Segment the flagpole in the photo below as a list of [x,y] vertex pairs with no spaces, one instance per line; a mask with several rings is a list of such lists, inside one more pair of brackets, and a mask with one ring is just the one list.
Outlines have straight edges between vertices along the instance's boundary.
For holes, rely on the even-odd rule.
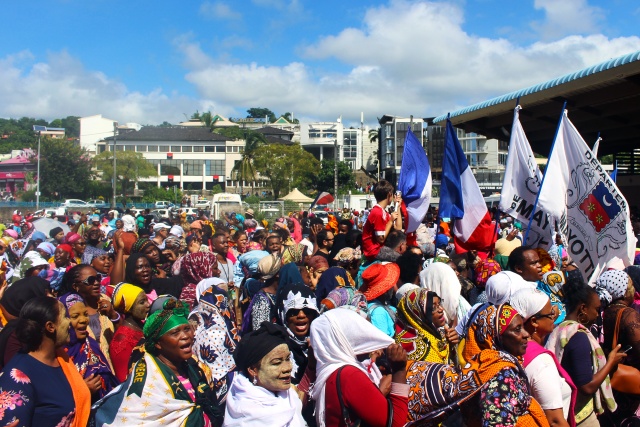
[[[523,242],[523,246],[526,246],[526,244],[532,221],[535,214],[539,199],[539,196],[547,175],[547,168],[545,168],[545,172],[542,179],[534,204],[533,209],[531,213],[525,234]],[[564,117],[564,112],[568,101],[564,101],[560,117],[554,137],[548,159],[547,166],[552,154],[554,149],[561,123]]]

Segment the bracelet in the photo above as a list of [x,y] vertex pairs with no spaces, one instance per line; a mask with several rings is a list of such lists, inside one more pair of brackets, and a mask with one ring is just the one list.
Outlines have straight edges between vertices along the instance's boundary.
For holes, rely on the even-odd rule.
[[121,317],[120,313],[117,313],[117,317],[115,319],[111,319],[109,320],[113,323],[117,323],[116,322],[120,321]]

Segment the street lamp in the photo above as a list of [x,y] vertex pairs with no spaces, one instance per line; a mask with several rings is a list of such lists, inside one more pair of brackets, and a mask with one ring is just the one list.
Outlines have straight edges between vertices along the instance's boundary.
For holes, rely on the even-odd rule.
[[38,133],[38,138],[37,161],[37,178],[36,201],[36,210],[39,210],[40,186],[40,152],[41,136],[41,132],[47,130],[47,126],[34,125],[33,130]]

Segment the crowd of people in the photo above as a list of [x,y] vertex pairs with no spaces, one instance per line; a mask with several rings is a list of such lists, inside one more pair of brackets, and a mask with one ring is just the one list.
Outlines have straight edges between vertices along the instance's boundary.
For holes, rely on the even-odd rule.
[[557,231],[551,248],[523,247],[521,224],[504,215],[496,221],[496,243],[486,250],[461,250],[435,207],[430,209],[416,232],[405,234],[402,202],[390,182],[380,181],[372,189],[377,205],[361,212],[346,209],[329,215],[327,223],[307,211],[293,212],[270,223],[256,219],[253,211],[225,213],[221,219],[202,216],[189,223],[184,216],[156,221],[148,217],[83,215],[69,232],[54,226],[46,235],[17,212],[0,239],[0,426],[354,426],[622,426],[640,426],[640,266],[614,258],[591,286],[567,253],[565,236]]

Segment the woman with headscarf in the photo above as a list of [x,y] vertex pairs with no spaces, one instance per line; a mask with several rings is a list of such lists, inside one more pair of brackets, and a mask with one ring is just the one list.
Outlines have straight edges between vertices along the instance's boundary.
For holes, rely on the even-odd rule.
[[[325,313],[312,323],[310,339],[316,361],[316,378],[311,397],[316,401],[316,417],[318,426],[346,426],[345,417],[351,422],[359,420],[364,424],[374,426],[403,426],[407,420],[407,397],[410,388],[406,383],[406,352],[389,337],[351,310],[339,308]],[[391,390],[387,399],[378,387],[383,376],[375,362],[385,349],[387,363],[385,367],[385,374],[391,374]],[[374,357],[370,359],[372,353],[376,353]]]
[[489,278],[503,270],[502,269],[499,263],[493,259],[488,258],[477,263],[475,269],[475,289],[471,291],[469,303],[475,305],[479,297],[484,293],[487,282]]
[[301,380],[303,375],[307,367],[309,346],[308,339],[312,322],[317,318],[319,314],[315,296],[311,290],[301,282],[287,283],[279,287],[276,297],[276,306],[278,314],[278,323],[285,327],[289,335],[290,342],[289,347],[293,357],[292,384],[298,384]]
[[407,369],[407,382],[410,386],[409,403],[409,420],[417,421],[417,425],[437,423],[457,409],[461,409],[464,422],[468,427],[483,426],[512,426],[516,427],[535,426],[545,427],[549,425],[543,411],[538,403],[531,395],[526,375],[521,366],[521,357],[525,353],[529,336],[522,326],[522,318],[516,310],[507,304],[496,306],[489,306],[480,312],[473,322],[464,352],[467,363],[460,368],[424,362],[411,362]]
[[198,283],[205,279],[220,276],[220,271],[218,268],[218,262],[215,254],[208,252],[198,252],[196,253],[190,253],[185,256],[181,266],[181,274],[184,284],[180,297],[180,299],[187,303],[190,308],[194,307],[196,300],[196,287]]
[[315,291],[317,287],[322,274],[329,269],[329,264],[326,258],[317,255],[308,258],[305,262],[305,264],[309,273],[311,285],[311,289]]
[[166,277],[171,274],[171,264],[153,241],[146,238],[140,238],[131,246],[131,254],[141,253],[145,255],[151,264],[155,274],[159,277]]
[[406,293],[400,300],[397,307],[397,317],[395,327],[395,341],[405,349],[409,360],[420,360],[445,364],[450,364],[450,346],[456,345],[459,340],[457,332],[453,329],[446,328],[446,320],[440,298],[436,293],[420,288]]
[[523,358],[523,365],[531,386],[531,394],[541,406],[551,426],[570,427],[575,427],[575,405],[577,394],[577,390],[569,375],[560,364],[554,353],[544,348],[544,344],[548,336],[554,330],[554,321],[558,314],[547,295],[538,289],[523,289],[514,293],[511,298],[510,303],[522,316],[524,321],[524,327],[531,337]]
[[454,325],[458,320],[462,319],[471,307],[467,301],[461,295],[461,285],[454,270],[447,264],[439,262],[434,262],[420,273],[420,282],[422,287],[434,292],[442,298],[448,325]]
[[575,418],[578,426],[595,427],[600,425],[598,415],[604,414],[606,410],[615,411],[617,407],[610,384],[609,375],[626,355],[620,351],[621,345],[616,346],[606,358],[600,345],[589,329],[599,316],[601,301],[596,291],[584,283],[581,279],[577,280],[569,279],[564,286],[565,304],[567,311],[566,319],[552,331],[548,339],[545,347],[555,353],[556,357],[567,372],[578,389],[575,410]]
[[344,287],[338,287],[332,290],[320,303],[320,313],[340,307],[353,310],[364,318],[368,318],[368,310],[366,297],[361,292],[350,286],[346,286]]
[[14,280],[19,280],[19,279],[33,276],[37,276],[43,270],[49,268],[49,264],[38,252],[34,251],[30,251],[25,254],[17,268],[14,274]]
[[225,292],[220,286],[226,283],[222,279],[215,277],[206,279],[198,283],[196,291],[197,304],[189,315],[190,322],[195,325],[193,349],[196,359],[207,368],[208,375],[219,404],[224,405],[229,388],[236,372],[236,367],[232,356],[240,339],[240,331],[236,324],[234,312]]
[[273,255],[270,255],[261,259],[258,264],[258,271],[259,279],[256,279],[259,289],[254,295],[243,317],[242,328],[242,333],[244,334],[252,330],[257,330],[264,321],[273,323],[277,322],[276,296],[279,280],[279,271],[281,267],[281,263],[280,258]]
[[67,353],[82,376],[92,394],[92,400],[96,401],[108,394],[119,382],[113,373],[110,366],[97,341],[88,335],[89,317],[84,300],[80,295],[73,293],[58,298],[65,308],[66,314],[70,321],[69,332],[70,340],[65,346]]
[[302,427],[306,425],[301,415],[302,403],[295,391],[291,387],[291,377],[292,363],[290,359],[289,341],[287,331],[281,326],[266,322],[256,330],[243,337],[233,354],[238,373],[234,378],[228,394],[223,426],[258,426],[271,425],[295,427]]
[[[604,339],[602,343],[602,348],[607,354],[612,350],[614,337],[618,338],[616,344],[621,344],[624,349],[631,347],[626,352],[627,356],[624,361],[625,365],[630,365],[637,369],[640,368],[640,314],[632,308],[635,292],[632,279],[627,272],[618,270],[608,270],[601,274],[596,281],[595,289],[601,300]],[[614,389],[614,396],[619,408],[610,415],[609,425],[619,425],[623,426],[640,424],[640,396],[621,393]]]
[[72,247],[74,254],[73,262],[76,264],[82,264],[82,257],[86,248],[86,242],[84,238],[78,234],[74,232],[70,232],[65,235],[64,242]]
[[400,273],[398,265],[394,263],[373,263],[364,270],[362,277],[364,283],[360,290],[364,295],[368,303],[368,310],[369,318],[372,324],[390,337],[395,335],[396,308],[390,304],[393,296],[394,290],[399,278]]
[[215,404],[215,398],[207,382],[204,374],[192,358],[193,330],[189,324],[187,306],[174,298],[168,298],[162,303],[162,308],[150,314],[144,325],[145,347],[146,351],[142,359],[136,362],[126,382],[118,390],[99,402],[94,409],[97,427],[108,425],[143,425],[152,421],[156,425],[166,425],[204,427],[212,424],[219,425],[222,416]]
[[315,294],[318,299],[318,302],[322,301],[333,289],[340,287],[351,287],[355,289],[355,283],[351,275],[344,268],[338,267],[331,267],[324,271],[320,276],[315,289]]
[[69,337],[69,320],[65,315],[65,309],[60,302],[53,298],[42,296],[31,299],[26,303],[21,311],[17,331],[18,338],[25,345],[25,352],[16,355],[4,368],[0,377],[0,423],[5,426],[46,427],[64,426],[77,427],[85,427],[89,420],[91,401],[90,391],[73,363],[62,348]]
[[124,320],[117,329],[110,344],[109,351],[113,366],[115,375],[120,382],[124,382],[129,373],[129,361],[133,350],[143,338],[143,323],[147,316],[150,307],[149,302],[144,291],[140,288],[131,284],[122,282],[115,286],[112,296],[112,304],[114,309],[124,317]]

